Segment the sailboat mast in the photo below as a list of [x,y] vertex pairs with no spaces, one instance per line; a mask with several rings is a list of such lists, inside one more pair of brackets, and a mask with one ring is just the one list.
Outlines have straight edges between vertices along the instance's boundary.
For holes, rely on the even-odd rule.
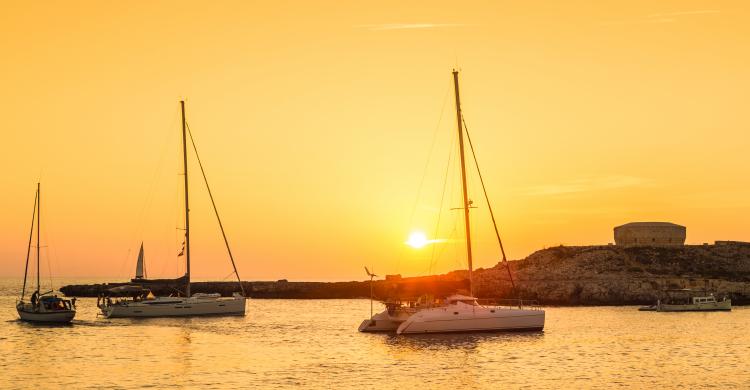
[[468,198],[467,182],[466,175],[464,149],[464,145],[462,119],[459,90],[458,73],[457,69],[453,71],[455,98],[459,144],[462,185],[464,209],[465,229],[468,267],[469,273],[470,293],[473,297],[473,275],[472,252],[470,226],[470,202]]
[[40,206],[41,202],[40,183],[37,183],[37,201],[38,199],[37,206],[37,246],[36,244],[37,250],[37,286],[36,291],[39,292],[41,291],[40,286],[40,223],[41,213]]
[[182,123],[183,151],[184,183],[185,213],[185,226],[186,270],[186,293],[187,297],[191,297],[190,288],[190,251],[189,216],[189,201],[188,178],[187,146],[186,124],[185,111],[185,102],[180,100]]
[[32,216],[32,221],[30,229],[25,266],[23,287],[22,288],[21,300],[23,300],[25,293],[27,282],[28,272],[28,268],[30,256],[30,251],[32,242],[34,227],[36,216],[36,212],[38,197],[38,191],[35,195],[34,206]]

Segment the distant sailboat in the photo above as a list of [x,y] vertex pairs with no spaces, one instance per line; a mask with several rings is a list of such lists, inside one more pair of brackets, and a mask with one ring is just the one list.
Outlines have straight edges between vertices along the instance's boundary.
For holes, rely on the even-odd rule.
[[[68,323],[75,317],[76,311],[72,301],[69,299],[56,297],[58,295],[52,295],[53,291],[41,293],[40,288],[40,226],[41,204],[40,184],[37,182],[37,189],[35,199],[34,210],[28,244],[23,286],[20,299],[16,304],[17,311],[21,320],[32,322],[49,323]],[[29,260],[30,256],[32,239],[35,225],[36,227],[36,256],[37,284],[36,289],[32,294],[30,298],[30,302],[25,302],[25,297],[27,282]]]
[[145,262],[144,249],[143,242],[141,244],[136,264],[135,277],[131,279],[131,283],[135,283],[146,287],[156,285],[163,286],[167,286],[171,288],[176,288],[181,286],[185,286],[188,280],[186,275],[176,278],[148,279],[147,276],[147,272]]
[[135,277],[134,281],[144,279],[145,275],[144,252],[143,243],[141,243],[139,254],[137,260],[136,268]]
[[[103,315],[108,318],[125,317],[157,317],[211,315],[245,315],[246,299],[239,275],[213,198],[194,143],[192,143],[214,209],[239,286],[240,292],[234,293],[232,297],[222,297],[218,294],[199,294],[191,295],[190,277],[191,265],[189,207],[187,140],[188,130],[185,118],[185,110],[184,101],[181,101],[182,133],[182,147],[184,188],[185,240],[183,249],[178,256],[185,255],[186,263],[186,274],[178,279],[145,279],[145,273],[143,243],[141,246],[136,267],[136,276],[132,281],[140,286],[122,286],[114,287],[111,291],[117,293],[134,293],[134,299],[113,302],[109,299],[102,300],[98,305]],[[184,297],[154,297],[147,287],[149,283],[169,283],[180,282],[184,289]]]

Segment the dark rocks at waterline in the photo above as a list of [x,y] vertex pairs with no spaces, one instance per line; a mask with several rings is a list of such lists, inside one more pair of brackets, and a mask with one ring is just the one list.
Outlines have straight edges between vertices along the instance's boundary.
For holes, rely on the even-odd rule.
[[[276,299],[333,299],[370,298],[370,281],[334,282],[290,282],[283,280],[274,282],[259,281],[253,282],[243,282],[243,287],[247,296],[253,298]],[[384,300],[397,297],[415,299],[422,295],[445,296],[457,291],[464,290],[468,287],[468,281],[443,277],[432,277],[407,278],[400,282],[378,281],[373,282],[373,296],[377,299]],[[103,294],[117,296],[108,290],[123,285],[132,285],[137,283],[108,283],[104,284],[68,285],[59,289],[67,296],[90,297],[96,297]],[[237,282],[192,282],[191,287],[191,293],[219,293],[223,296],[230,296],[236,292],[241,292]],[[180,291],[173,286],[162,284],[142,285],[159,296],[177,295]]]

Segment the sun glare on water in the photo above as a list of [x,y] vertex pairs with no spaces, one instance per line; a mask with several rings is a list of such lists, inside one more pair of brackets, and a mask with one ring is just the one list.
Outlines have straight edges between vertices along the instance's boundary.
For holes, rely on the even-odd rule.
[[418,231],[411,233],[406,243],[408,245],[412,247],[417,249],[421,248],[430,243],[425,234],[425,233]]

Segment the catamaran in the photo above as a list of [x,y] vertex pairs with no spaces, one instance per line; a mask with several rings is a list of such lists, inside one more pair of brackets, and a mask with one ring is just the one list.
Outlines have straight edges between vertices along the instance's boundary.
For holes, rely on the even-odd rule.
[[[186,261],[186,272],[184,276],[173,280],[184,281],[184,289],[178,296],[156,297],[146,288],[139,285],[119,286],[120,290],[111,292],[133,293],[133,299],[122,299],[113,301],[109,299],[101,299],[98,305],[103,315],[108,318],[129,317],[159,317],[182,316],[215,315],[245,315],[246,297],[226,235],[202,165],[193,139],[185,118],[185,103],[181,100],[182,136],[182,146],[184,189],[184,207],[185,229],[184,253]],[[237,279],[240,291],[235,293],[230,297],[222,297],[218,294],[191,293],[190,277],[191,261],[189,210],[187,139],[189,135],[213,208],[216,217],[233,267],[233,272]],[[135,279],[131,282],[141,283],[148,282],[142,275],[143,267],[143,252],[141,247]]]
[[[429,302],[424,305],[387,304],[387,309],[362,322],[359,328],[361,332],[383,331],[395,331],[399,334],[470,332],[503,331],[543,331],[545,319],[545,311],[535,304],[524,305],[524,301],[519,300],[510,305],[488,305],[480,304],[479,300],[473,296],[473,265],[470,223],[470,210],[473,204],[468,195],[464,140],[464,132],[475,160],[474,149],[462,115],[460,100],[458,71],[453,70],[453,78],[457,123],[463,205],[464,221],[470,295],[452,295],[439,302]],[[481,174],[476,163],[478,173],[502,255],[502,260],[506,265],[511,283],[515,286],[489,200]]]
[[[53,291],[40,292],[40,226],[41,204],[40,184],[37,183],[34,208],[27,252],[23,286],[20,299],[16,304],[17,311],[21,320],[32,322],[51,323],[69,323],[75,317],[76,311],[73,300],[65,298],[60,298],[56,295],[53,295]],[[31,250],[31,245],[35,225],[36,227],[36,257],[37,283],[36,290],[32,293],[29,303],[24,300],[26,291],[29,261]]]

